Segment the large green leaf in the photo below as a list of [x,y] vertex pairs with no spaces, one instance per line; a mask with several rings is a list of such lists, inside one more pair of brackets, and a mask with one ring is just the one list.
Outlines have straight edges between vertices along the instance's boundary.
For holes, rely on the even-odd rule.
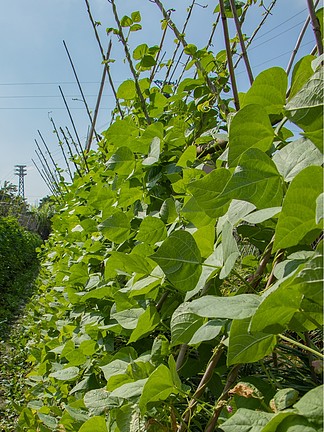
[[308,80],[302,88],[287,104],[285,108],[287,117],[305,131],[305,135],[314,142],[315,145],[323,152],[323,98],[322,94],[323,84],[323,66]]
[[316,223],[316,199],[322,191],[323,177],[323,172],[322,167],[312,166],[306,168],[297,175],[291,183],[284,199],[282,208],[276,228],[273,250],[276,251],[282,248],[294,246],[300,243],[309,244],[314,241],[320,231],[319,227]]
[[184,230],[180,230],[172,233],[162,244],[156,253],[150,257],[161,267],[166,276],[170,281],[179,291],[184,292],[192,290],[196,285],[199,279],[201,272],[201,256],[197,245],[191,234]]
[[[211,224],[215,224],[215,219],[207,215],[205,210],[197,201],[196,196],[192,196],[191,198],[185,199],[185,203],[181,210],[181,214],[196,227],[199,228],[207,226]],[[220,214],[224,213],[227,209],[221,209]],[[215,206],[212,212],[214,213]],[[219,209],[215,210],[219,212]]]
[[159,137],[154,137],[150,145],[150,148],[148,156],[143,160],[142,164],[146,166],[148,166],[152,165],[157,162],[158,162],[160,155],[160,141],[161,141]]
[[[216,203],[218,195],[221,193],[231,176],[230,171],[224,168],[220,168],[215,170],[214,170],[200,180],[194,181],[188,185],[188,191],[192,194],[194,199],[198,206],[197,211],[204,212],[210,217],[208,218],[214,218],[226,212],[218,208]],[[187,202],[182,211],[186,214],[189,210]]]
[[298,91],[300,91],[304,84],[310,79],[314,72],[312,68],[312,62],[316,57],[312,55],[307,55],[298,61],[294,67],[292,75],[291,86],[289,94],[289,99],[293,98]]
[[107,141],[107,143],[111,143],[116,149],[121,146],[126,146],[131,148],[134,142],[136,137],[138,136],[139,132],[138,128],[133,120],[129,117],[122,120],[116,120],[108,129],[108,130],[103,133]]
[[147,378],[143,378],[145,379],[140,379],[136,381],[123,384],[112,391],[109,397],[113,399],[115,398],[120,399],[125,399],[130,400],[134,398],[134,399],[138,399],[139,397],[142,393],[144,387],[147,382]]
[[235,414],[229,419],[222,423],[221,428],[224,432],[262,432],[263,427],[271,420],[274,414],[267,413],[262,411],[255,411],[244,408],[239,408]]
[[49,376],[54,378],[60,381],[68,381],[76,379],[79,373],[79,368],[74,366],[70,367],[68,367],[64,369],[59,370],[51,373],[50,374]]
[[311,390],[302,397],[293,407],[298,410],[299,413],[303,415],[311,422],[315,425],[322,430],[323,426],[323,392],[324,386],[322,385]]
[[182,303],[174,312],[172,316],[170,325],[171,331],[171,343],[173,346],[181,344],[187,344],[191,339],[197,330],[202,326],[204,322],[203,318],[193,313],[189,308],[189,303]]
[[256,362],[272,352],[276,344],[276,336],[260,332],[252,334],[249,332],[250,318],[244,319],[236,319],[231,323],[227,361],[228,366],[235,364]]
[[135,158],[133,152],[127,147],[119,147],[116,151],[110,158],[106,164],[107,169],[114,171],[121,175],[127,175],[127,176],[131,174],[135,167]]
[[95,416],[85,422],[80,428],[78,432],[95,432],[93,431],[100,432],[108,432],[106,422],[104,417],[96,416]]
[[222,329],[224,325],[224,321],[218,320],[211,320],[201,326],[194,334],[188,343],[188,345],[195,345],[205,341],[211,340],[218,336],[222,330]]
[[156,307],[152,305],[149,305],[143,314],[139,318],[136,327],[133,331],[131,335],[128,344],[136,341],[140,338],[154,330],[160,322],[160,316],[156,309]]
[[165,240],[167,236],[167,232],[166,227],[162,220],[151,216],[147,216],[141,223],[136,239],[142,242],[155,245],[158,242]]
[[231,223],[227,221],[224,225],[222,231],[222,240],[223,256],[224,264],[221,270],[220,274],[220,278],[223,279],[227,277],[233,268],[237,259],[240,255],[238,247],[235,239],[233,233],[233,227]]
[[305,138],[301,138],[290,143],[274,154],[273,159],[280,174],[282,175],[286,182],[291,182],[295,176],[305,168],[312,165],[321,166],[323,162],[323,156],[317,147],[309,140]]
[[123,272],[131,274],[135,272],[138,274],[148,274],[152,271],[155,264],[154,262],[139,254],[135,253],[128,254],[121,252],[117,252],[113,251],[110,257],[106,260],[105,276],[107,280],[115,276],[119,272]]
[[260,73],[255,79],[252,85],[248,91],[243,97],[243,100],[241,106],[242,108],[250,104],[257,104],[264,108],[268,114],[281,114],[286,100],[286,95],[288,80],[286,72],[281,67],[273,67]]
[[[300,265],[299,270],[286,279],[280,284],[280,280],[269,291],[264,293],[262,301],[251,320],[250,330],[252,333],[261,331],[276,334],[283,332],[287,328],[289,328],[289,323],[294,316],[296,312],[302,309],[302,300],[307,299],[323,308],[323,257],[321,254],[317,254],[305,263]],[[311,310],[306,313],[312,315]],[[316,319],[316,306],[314,319]]]
[[99,225],[99,229],[106,238],[111,241],[117,243],[121,243],[128,239],[130,232],[130,223],[128,218],[126,214],[119,210],[111,216],[105,220]]
[[106,410],[108,405],[109,395],[110,393],[104,388],[99,388],[101,389],[96,389],[88,391],[84,396],[84,403],[86,407],[90,410],[92,414],[96,415],[100,415],[102,413]]
[[265,153],[258,149],[254,148],[244,152],[231,178],[228,182],[224,189],[215,201],[215,207],[221,207],[233,199],[247,201],[253,204],[259,209],[280,206],[281,204],[283,192],[282,184],[282,180],[273,161]]
[[168,398],[172,392],[177,395],[178,391],[174,385],[171,373],[169,369],[161,363],[149,377],[144,386],[141,397],[139,401],[139,406],[143,415],[146,411],[146,407],[148,403],[153,402],[157,402],[162,401]]
[[252,316],[260,302],[260,298],[258,295],[250,294],[242,294],[237,296],[227,297],[220,297],[209,295],[204,296],[189,303],[188,307],[191,312],[202,317],[215,318],[243,319]]
[[130,100],[134,99],[136,95],[136,91],[135,82],[132,80],[125,80],[118,88],[117,93],[117,97],[121,99]]
[[239,159],[244,152],[250,148],[257,148],[265,152],[270,149],[274,136],[274,132],[270,121],[266,111],[262,106],[254,104],[246,106],[237,112],[230,123],[229,136],[229,147],[228,160],[230,167],[235,167],[238,163]]
[[250,331],[254,334],[254,333],[263,331],[267,333],[278,334],[284,331],[288,325],[288,324],[300,306],[302,298],[302,293],[300,293],[297,287],[291,286],[289,281],[279,286],[269,294],[265,293],[265,297],[252,318]]

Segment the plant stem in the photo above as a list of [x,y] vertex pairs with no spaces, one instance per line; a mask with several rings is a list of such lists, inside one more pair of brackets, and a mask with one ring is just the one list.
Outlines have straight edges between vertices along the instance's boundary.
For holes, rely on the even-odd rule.
[[190,419],[195,409],[198,402],[197,398],[198,400],[206,388],[207,384],[211,378],[215,368],[225,348],[223,342],[224,336],[219,344],[215,349],[210,359],[204,374],[192,398],[189,403],[187,408],[183,416],[183,420],[180,425],[177,432],[182,432],[188,430],[187,426]]
[[235,24],[240,43],[242,51],[242,55],[245,63],[250,83],[252,86],[252,84],[254,80],[252,71],[249,60],[247,54],[241,28],[241,25],[238,18],[235,2],[234,0],[230,0],[231,9],[233,14]]
[[309,352],[318,357],[322,359],[324,359],[324,355],[319,352],[318,352],[313,349],[294,340],[281,334],[277,335],[282,339],[292,344],[297,346],[302,349]]
[[[180,41],[184,48],[188,45],[184,37],[180,32],[174,23],[171,19],[160,0],[152,0],[152,2],[156,3],[162,13],[164,18],[168,24],[169,26],[173,31],[177,39]],[[198,59],[194,59],[197,68],[201,73],[205,80],[212,94],[216,94],[216,90],[214,85],[208,76],[205,70],[202,66]]]
[[228,399],[229,395],[228,393],[230,389],[235,382],[237,378],[238,372],[241,366],[240,364],[233,367],[229,374],[222,394],[219,398],[216,405],[213,416],[212,417],[209,421],[206,427],[205,432],[212,432],[214,431],[220,414],[225,404],[225,403]]
[[236,81],[233,64],[232,53],[230,43],[229,33],[228,29],[226,16],[224,4],[223,0],[219,0],[220,10],[223,27],[224,38],[225,42],[229,72],[231,81],[234,100],[235,107],[237,111],[240,109],[237,86],[236,85]]
[[307,2],[309,13],[310,18],[315,37],[318,54],[319,55],[323,54],[323,47],[322,38],[319,21],[318,20],[316,16],[315,7],[313,1],[314,0],[307,0]]
[[89,1],[85,0],[86,6],[87,6],[87,10],[95,35],[98,44],[102,57],[106,70],[109,82],[110,85],[113,92],[117,108],[122,119],[124,117],[123,112],[119,103],[116,90],[114,85],[110,71],[109,65],[107,61],[109,57],[105,55],[105,53],[102,45],[100,39],[97,29],[97,27],[96,23],[93,18],[90,8]]
[[133,76],[137,93],[140,100],[141,106],[145,117],[148,124],[151,124],[151,120],[148,114],[147,108],[146,107],[146,103],[139,85],[137,74],[133,65],[127,43],[124,36],[120,20],[119,19],[115,2],[115,0],[110,0],[112,6],[113,12],[119,31],[118,35],[123,45],[125,53],[131,72]]

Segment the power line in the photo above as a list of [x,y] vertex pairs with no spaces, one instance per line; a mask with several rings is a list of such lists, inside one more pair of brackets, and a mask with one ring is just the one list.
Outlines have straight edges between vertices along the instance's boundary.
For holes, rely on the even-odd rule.
[[[57,110],[65,110],[65,108],[63,107],[0,107],[0,110],[50,110],[48,111]],[[70,107],[70,110],[84,110],[84,107]],[[113,109],[116,107],[105,107],[105,109]]]
[[[0,86],[8,86],[35,85],[74,85],[78,84],[74,81],[69,81],[64,82],[22,82],[4,83],[0,83]],[[81,81],[82,84],[100,84],[100,81]],[[114,81],[117,83],[121,83],[124,81]]]
[[303,21],[301,21],[293,26],[271,37],[271,38],[264,41],[257,45],[255,45],[251,48],[249,48],[249,51],[251,51],[258,47],[262,46],[268,42],[273,41],[273,39],[274,39],[282,35],[283,34],[288,33],[286,32],[297,27],[301,24],[305,22]]
[[283,22],[273,27],[269,30],[267,31],[255,38],[255,40],[261,39],[262,38],[268,34],[272,32],[276,29],[282,26],[282,25],[286,25],[286,24],[297,16],[303,13],[305,13],[306,10],[307,12],[307,8],[304,8],[303,10],[297,13],[291,17],[287,19]]
[[[61,98],[61,96],[57,95],[12,95],[8,96],[0,96],[0,99],[8,99],[27,98]],[[66,97],[76,98],[80,96],[78,95],[67,95]],[[93,94],[90,95],[84,95],[87,97],[97,97],[97,95]],[[106,94],[102,96],[108,97],[109,96],[114,96],[111,94]]]

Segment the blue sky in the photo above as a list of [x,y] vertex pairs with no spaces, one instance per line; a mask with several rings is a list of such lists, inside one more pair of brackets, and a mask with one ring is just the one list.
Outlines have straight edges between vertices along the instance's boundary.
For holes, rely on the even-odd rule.
[[[83,0],[12,0],[3,4],[0,19],[0,50],[1,56],[0,79],[0,187],[5,180],[18,184],[18,177],[14,175],[14,165],[27,164],[27,175],[25,179],[25,197],[33,205],[50,192],[30,159],[37,161],[35,139],[41,143],[37,130],[40,130],[56,162],[64,168],[64,160],[54,134],[49,117],[53,118],[57,126],[73,130],[58,88],[59,84],[65,95],[80,137],[85,142],[89,122],[63,44],[65,39],[90,108],[94,109],[102,72],[101,57]],[[255,76],[263,70],[272,66],[286,67],[300,31],[307,16],[307,0],[277,0],[276,6],[250,48],[249,56]],[[136,10],[141,10],[143,30],[133,34],[130,43],[132,49],[139,44],[158,45],[161,37],[160,22],[161,16],[157,6],[148,0],[115,0],[120,16]],[[201,47],[206,45],[215,17],[213,10],[218,2],[209,0],[200,0],[194,9],[186,34],[187,41]],[[109,43],[104,29],[115,25],[109,2],[105,0],[89,0],[94,19],[101,22],[100,34],[104,47]],[[114,39],[112,57],[117,61],[111,65],[111,71],[116,87],[124,80],[130,77],[130,72],[124,61],[124,55],[119,42]],[[115,103],[107,81],[97,123],[99,132],[106,129]],[[173,8],[172,17],[181,30],[186,14],[186,8],[191,4],[191,0],[164,0],[165,9]],[[244,33],[249,36],[257,26],[264,12],[258,1],[251,9],[243,28]],[[309,53],[314,46],[313,34],[309,26],[297,58]],[[239,91],[247,91],[248,83],[242,61],[237,70]],[[224,48],[220,24],[212,48],[215,54]],[[168,46],[170,58],[173,48],[174,36],[169,32]],[[264,5],[269,5],[271,1],[265,0]],[[231,27],[233,38],[235,33]]]

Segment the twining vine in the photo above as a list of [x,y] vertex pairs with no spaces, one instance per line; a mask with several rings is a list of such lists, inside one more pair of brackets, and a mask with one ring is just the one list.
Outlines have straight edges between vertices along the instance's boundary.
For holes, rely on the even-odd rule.
[[[116,0],[110,0],[117,28],[108,28],[107,33],[122,42],[132,77],[115,89],[116,106],[112,121],[95,150],[87,143],[87,152],[81,154],[72,184],[62,186],[63,205],[59,206],[53,220],[53,231],[41,253],[42,265],[38,293],[30,307],[29,316],[36,323],[30,328],[29,357],[32,367],[26,379],[30,388],[26,403],[20,407],[18,430],[101,432],[166,431],[257,431],[320,430],[322,423],[322,310],[323,258],[321,237],[323,218],[322,164],[323,132],[319,119],[323,109],[321,94],[323,72],[321,52],[300,59],[294,68],[291,80],[282,68],[272,67],[253,78],[246,53],[247,44],[242,39],[241,26],[252,2],[220,2],[215,10],[223,25],[225,41],[230,42],[227,21],[234,18],[251,85],[246,93],[240,94],[236,88],[232,45],[227,43],[226,55],[218,56],[209,49],[198,49],[180,33],[161,1],[153,0],[162,13],[162,35],[169,27],[174,33],[193,69],[193,78],[185,78],[175,84],[163,79],[158,83],[149,78],[158,75],[164,67],[159,59],[162,44],[153,47],[143,44],[131,51],[128,41],[133,32],[142,30],[140,10],[119,18]],[[87,0],[87,8],[109,77],[110,68]],[[300,129],[302,135],[296,138],[288,128],[288,120]],[[321,8],[314,16],[321,17]],[[244,15],[240,21],[238,11]]]

